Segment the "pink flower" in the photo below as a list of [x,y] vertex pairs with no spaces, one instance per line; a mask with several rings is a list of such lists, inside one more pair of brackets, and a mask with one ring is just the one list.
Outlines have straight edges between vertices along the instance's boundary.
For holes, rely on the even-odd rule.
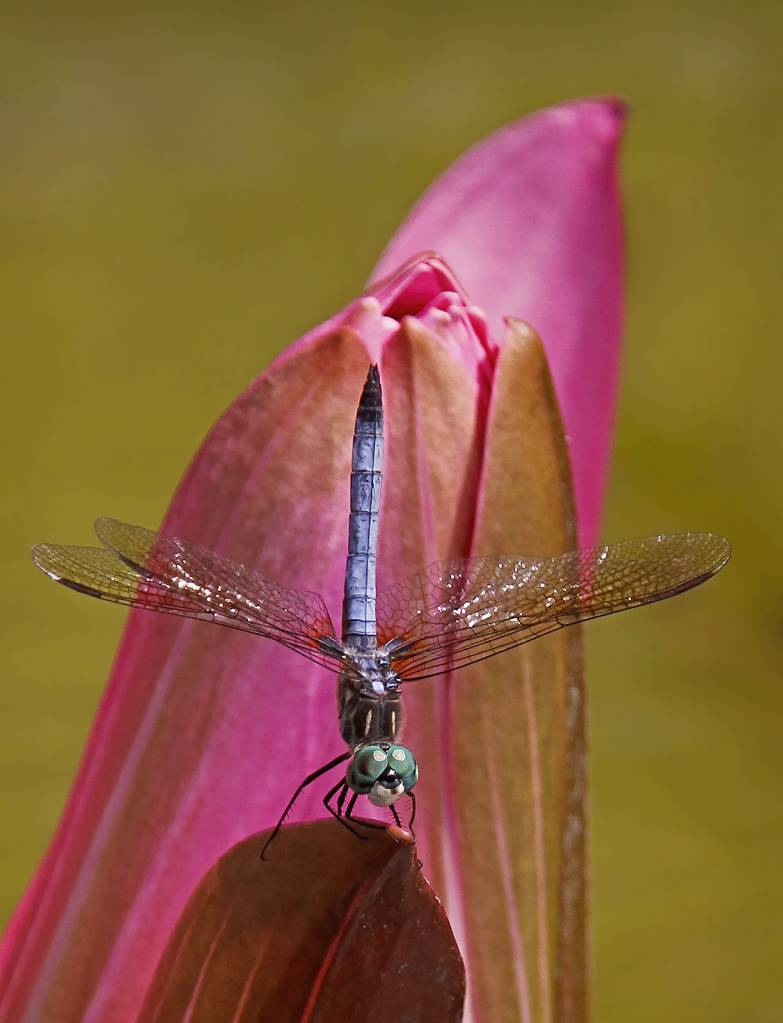
[[[557,425],[535,339],[523,327],[502,325],[505,314],[529,321],[543,338],[570,442],[581,541],[595,541],[607,472],[618,372],[621,319],[621,236],[615,160],[623,110],[615,100],[591,100],[555,106],[502,130],[471,149],[431,187],[386,249],[367,294],[298,341],[253,382],[213,427],[176,493],[162,530],[219,551],[285,586],[318,591],[338,621],[345,558],[351,437],[356,406],[369,363],[379,363],[384,392],[387,445],[378,586],[390,584],[441,558],[515,550],[530,536],[554,547],[577,542],[559,472],[568,460],[525,434],[527,420],[538,422],[536,437],[557,436]],[[293,789],[306,774],[340,752],[332,675],[269,641],[190,621],[133,611],[68,804],[54,841],[7,930],[1,952],[0,1018],[9,1023],[57,1018],[58,1023],[124,1023],[135,1018],[165,944],[193,888],[219,856],[243,837],[274,824]],[[556,976],[579,970],[582,764],[578,631],[573,637],[466,670],[464,680],[417,683],[406,696],[407,740],[422,766],[417,833],[424,869],[441,892],[468,958],[476,1006],[513,1006],[520,1019],[577,1019],[582,979]],[[325,816],[316,785],[301,798],[295,819]],[[560,680],[560,711],[546,695],[546,678]],[[491,909],[499,938],[494,952],[482,916]],[[518,867],[521,848],[531,851],[533,867]],[[554,800],[558,808],[551,820],[541,810]]]

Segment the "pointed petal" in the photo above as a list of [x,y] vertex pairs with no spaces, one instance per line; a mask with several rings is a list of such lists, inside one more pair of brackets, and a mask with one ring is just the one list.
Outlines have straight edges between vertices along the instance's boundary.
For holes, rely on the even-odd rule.
[[[453,802],[458,818],[466,944],[461,947],[468,963],[469,987],[478,1019],[583,1023],[586,1018],[585,817],[586,773],[584,737],[584,684],[581,630],[577,625],[456,673],[452,680]],[[573,547],[576,527],[566,445],[542,346],[531,329],[512,323],[498,364],[490,409],[474,549],[478,555],[507,550],[558,554]]]
[[607,478],[617,396],[623,316],[621,212],[616,162],[624,115],[623,105],[613,98],[570,102],[544,110],[498,131],[467,151],[429,188],[393,238],[374,271],[375,281],[421,250],[436,249],[456,271],[473,302],[487,310],[490,329],[496,338],[502,336],[502,318],[509,315],[529,322],[543,339],[569,438],[580,525],[580,546],[596,543]]

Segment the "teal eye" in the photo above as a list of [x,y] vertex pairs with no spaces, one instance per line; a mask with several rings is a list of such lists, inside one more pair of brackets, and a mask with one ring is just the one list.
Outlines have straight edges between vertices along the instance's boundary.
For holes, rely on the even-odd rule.
[[409,792],[414,786],[418,778],[418,769],[415,759],[410,751],[406,747],[394,745],[390,749],[388,755],[388,762],[390,767],[397,775],[403,783],[405,792]]
[[346,781],[351,789],[360,794],[365,794],[369,793],[378,777],[385,771],[389,763],[389,754],[377,746],[367,746],[357,751],[350,763],[346,775]]

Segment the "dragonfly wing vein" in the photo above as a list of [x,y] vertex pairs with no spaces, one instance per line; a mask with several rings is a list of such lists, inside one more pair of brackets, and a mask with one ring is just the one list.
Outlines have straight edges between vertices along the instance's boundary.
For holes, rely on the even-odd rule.
[[189,543],[109,519],[96,522],[96,533],[108,549],[41,545],[33,549],[35,563],[54,579],[70,587],[113,602],[207,621],[270,638],[333,670],[338,670],[338,641],[327,609],[319,594],[282,588],[245,566]]
[[721,569],[731,555],[728,541],[710,534],[681,534],[628,541],[590,550],[575,551],[552,558],[492,557],[437,563],[384,592],[378,599],[378,619],[383,623],[379,643],[391,643],[391,657],[403,681],[425,678],[487,658],[572,624],[664,599],[700,584]]

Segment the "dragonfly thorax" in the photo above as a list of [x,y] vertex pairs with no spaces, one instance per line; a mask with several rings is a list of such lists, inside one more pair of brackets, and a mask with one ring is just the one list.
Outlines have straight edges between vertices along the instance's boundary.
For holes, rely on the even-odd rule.
[[402,706],[399,688],[400,681],[398,675],[390,667],[388,655],[380,650],[369,653],[350,652],[344,657],[337,685],[338,708],[341,736],[352,750],[374,743],[394,743],[399,734],[402,722]]

